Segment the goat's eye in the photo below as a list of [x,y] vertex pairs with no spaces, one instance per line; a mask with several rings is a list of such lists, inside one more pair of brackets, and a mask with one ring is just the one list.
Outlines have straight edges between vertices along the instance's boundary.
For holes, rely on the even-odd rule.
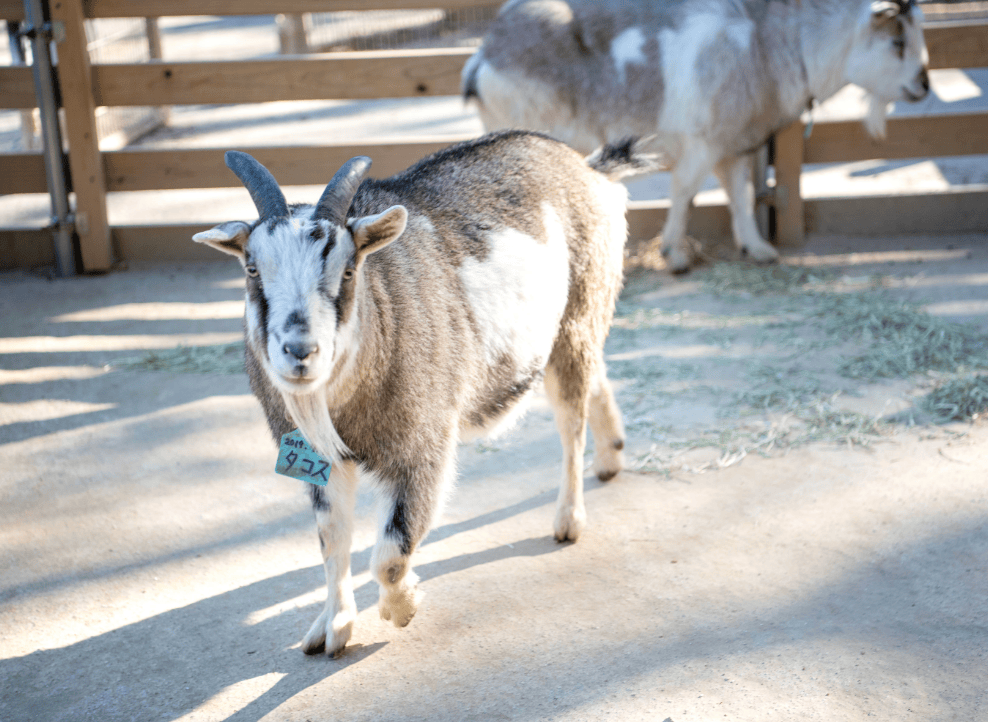
[[349,281],[353,279],[355,272],[353,268],[347,268],[343,273],[343,280]]
[[906,42],[904,37],[901,36],[893,38],[893,46],[899,56],[903,58],[905,49]]
[[248,265],[245,267],[245,271],[248,276],[252,278],[256,278],[260,275],[255,265]]

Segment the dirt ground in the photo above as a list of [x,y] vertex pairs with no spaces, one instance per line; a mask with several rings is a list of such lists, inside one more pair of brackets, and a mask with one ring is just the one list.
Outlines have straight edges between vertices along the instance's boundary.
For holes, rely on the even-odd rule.
[[[359,615],[352,643],[341,659],[304,656],[297,646],[325,596],[317,539],[302,483],[273,474],[275,448],[237,363],[243,281],[236,263],[140,267],[102,277],[51,281],[25,273],[0,274],[0,721],[25,720],[375,720],[844,720],[977,720],[988,706],[988,486],[988,427],[979,421],[934,425],[923,398],[939,382],[967,374],[982,358],[988,292],[988,236],[871,240],[818,238],[774,270],[721,262],[676,279],[660,271],[630,272],[608,348],[608,361],[628,426],[628,470],[606,485],[587,475],[588,530],[578,544],[557,545],[550,532],[561,455],[548,408],[540,397],[516,430],[494,441],[462,445],[458,489],[415,560],[426,598],[411,626],[399,631],[379,619],[368,564],[373,532],[370,498],[361,497],[352,558]],[[906,352],[930,350],[957,338],[975,340],[961,367],[884,376]],[[873,328],[858,334],[853,318],[902,310],[922,340],[887,338]],[[972,334],[953,322],[975,322]]]

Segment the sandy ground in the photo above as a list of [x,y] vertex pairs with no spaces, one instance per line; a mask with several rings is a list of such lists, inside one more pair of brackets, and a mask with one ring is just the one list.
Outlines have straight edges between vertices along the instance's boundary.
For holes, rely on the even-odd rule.
[[[119,369],[152,349],[229,343],[239,337],[243,280],[235,263],[143,267],[107,276],[52,282],[20,272],[0,277],[0,721],[25,720],[649,720],[977,720],[988,706],[988,525],[988,428],[981,423],[910,427],[906,420],[929,385],[929,378],[853,381],[834,373],[840,359],[861,349],[836,342],[812,324],[812,293],[718,292],[707,268],[682,278],[638,271],[630,274],[607,355],[628,428],[630,470],[604,485],[587,474],[588,531],[576,545],[553,542],[551,528],[561,455],[548,408],[540,397],[517,429],[500,439],[461,447],[459,488],[415,559],[426,598],[411,626],[399,631],[379,619],[368,564],[373,534],[371,499],[361,497],[352,561],[359,615],[352,644],[340,659],[304,656],[297,646],[325,596],[317,539],[302,483],[273,474],[275,448],[243,375]],[[988,282],[988,239],[982,237],[871,240],[815,239],[802,255],[841,293],[882,293],[920,303],[939,316],[983,324]],[[766,370],[799,386],[809,381],[870,420],[900,414],[865,446],[838,431],[823,441],[754,449],[756,436],[783,423],[778,414],[759,414],[736,401],[738,390],[765,388]]]

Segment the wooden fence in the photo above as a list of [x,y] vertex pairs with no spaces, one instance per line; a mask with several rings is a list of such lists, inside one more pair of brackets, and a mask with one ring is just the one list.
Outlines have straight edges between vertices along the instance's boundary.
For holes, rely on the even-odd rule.
[[[116,260],[183,259],[202,257],[190,236],[206,227],[199,224],[109,226],[105,194],[122,191],[231,187],[231,178],[223,163],[224,148],[185,150],[140,150],[98,151],[94,114],[96,107],[262,102],[286,100],[391,98],[458,95],[461,69],[472,48],[329,53],[242,61],[152,62],[136,64],[91,65],[86,49],[84,19],[97,18],[189,15],[188,0],[51,0],[52,19],[64,23],[65,39],[58,45],[61,97],[65,115],[72,189],[76,196],[76,225],[85,272],[108,270]],[[808,141],[799,122],[776,136],[774,204],[778,241],[782,245],[800,244],[807,230],[825,230],[836,200],[803,202],[799,190],[800,168],[805,163],[944,156],[988,153],[988,113],[890,119],[887,139],[880,143],[866,137],[857,122],[817,123]],[[389,138],[370,144],[243,148],[269,167],[283,185],[320,184],[326,181],[326,168],[335,168],[357,153],[372,156],[376,175],[388,175],[461,137],[421,139]],[[196,15],[238,15],[383,9],[466,8],[491,5],[490,0],[201,0],[195,4]],[[932,68],[970,68],[988,66],[988,24],[949,23],[926,28]],[[0,267],[31,265],[51,258],[50,233],[39,229],[0,229]],[[39,153],[0,154],[0,194],[46,192],[44,165]],[[939,193],[896,199],[880,198],[852,208],[862,218],[887,215],[890,203],[917,217],[916,232],[952,229],[920,220],[939,204],[959,201]],[[0,66],[0,109],[22,109],[36,106],[30,68]],[[664,220],[667,201],[633,202],[628,212],[633,240],[654,236]],[[725,207],[694,208],[690,231],[696,235],[725,234],[730,226]],[[19,0],[0,0],[0,19],[21,20],[25,13]],[[988,208],[988,188],[960,193],[971,207]],[[983,215],[972,222],[984,231]]]

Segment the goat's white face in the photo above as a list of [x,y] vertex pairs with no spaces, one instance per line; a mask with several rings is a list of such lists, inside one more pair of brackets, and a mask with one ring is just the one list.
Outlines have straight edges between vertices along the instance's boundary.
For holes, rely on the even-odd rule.
[[342,321],[344,286],[354,281],[356,259],[352,236],[346,229],[312,217],[312,209],[308,208],[287,218],[258,224],[244,249],[243,263],[247,277],[246,319],[247,333],[255,349],[264,351],[260,358],[271,380],[284,391],[304,393],[320,386],[327,380],[337,355],[337,336]]
[[225,223],[193,238],[238,257],[246,273],[246,336],[271,382],[284,393],[307,394],[325,386],[340,360],[354,358],[356,315],[355,299],[362,265],[366,256],[391,242],[403,233],[407,216],[405,208],[397,205],[378,215],[347,220],[345,228],[314,216],[314,206],[295,207],[289,217],[261,221],[253,227],[241,222]]
[[869,91],[881,104],[899,100],[914,102],[923,99],[929,91],[928,56],[922,29],[922,12],[915,3],[901,0],[874,0],[860,21],[846,63],[846,79]]
[[349,160],[333,177],[315,206],[301,205],[289,206],[273,175],[255,159],[239,150],[225,153],[226,165],[243,181],[261,217],[253,226],[241,221],[223,223],[192,238],[238,258],[246,272],[246,340],[271,382],[285,394],[309,394],[325,386],[349,347],[357,342],[357,292],[363,260],[403,234],[408,216],[404,206],[394,206],[376,215],[346,219],[347,213],[371,161],[362,155]]

